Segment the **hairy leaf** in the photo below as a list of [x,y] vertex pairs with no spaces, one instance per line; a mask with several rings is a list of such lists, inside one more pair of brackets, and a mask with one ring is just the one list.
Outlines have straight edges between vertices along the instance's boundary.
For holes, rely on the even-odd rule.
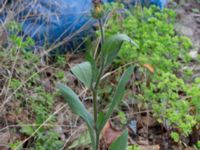
[[124,41],[128,41],[129,42],[137,47],[139,46],[129,37],[125,34],[117,34],[112,36],[106,40],[103,46],[103,53],[104,65],[105,67],[111,64],[115,57],[117,56],[120,49]]
[[84,62],[75,66],[71,69],[72,73],[82,82],[83,82],[84,85],[89,88],[91,87],[92,77],[92,67],[90,63],[91,62]]
[[68,87],[62,84],[58,84],[58,87],[65,99],[65,100],[71,109],[74,114],[76,114],[82,118],[87,124],[89,131],[92,143],[92,146],[95,147],[96,143],[95,145],[95,141],[94,138],[95,140],[94,127],[93,129],[94,125],[93,126],[94,122],[93,119],[91,115],[88,111],[87,111],[85,107],[80,100],[76,94]]
[[100,132],[105,125],[108,120],[111,116],[113,112],[115,107],[120,103],[124,95],[125,91],[125,87],[129,80],[132,74],[133,70],[133,66],[132,66],[128,68],[124,73],[121,78],[119,82],[113,98],[109,107],[109,109],[105,116],[103,120],[100,124],[99,131]]

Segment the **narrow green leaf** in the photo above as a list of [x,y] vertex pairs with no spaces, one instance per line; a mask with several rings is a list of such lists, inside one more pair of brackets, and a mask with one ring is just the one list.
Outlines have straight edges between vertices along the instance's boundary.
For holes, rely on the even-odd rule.
[[123,134],[114,141],[109,148],[109,150],[127,150],[127,147],[128,143],[127,145],[128,139],[128,130],[125,130]]
[[103,112],[99,112],[98,115],[97,126],[98,130],[100,126],[104,119],[104,113]]
[[129,37],[125,34],[117,34],[112,36],[106,40],[103,46],[103,52],[104,66],[107,66],[111,64],[114,59],[118,54],[118,52],[119,52],[124,41],[125,41],[129,42],[137,47],[139,46]]
[[119,82],[113,98],[109,107],[109,109],[100,125],[99,130],[100,133],[101,131],[105,125],[108,120],[111,116],[113,112],[115,107],[120,103],[124,95],[125,91],[125,87],[129,80],[132,74],[133,70],[133,66],[132,66],[128,68],[124,73],[121,78]]
[[82,82],[83,82],[84,85],[89,88],[91,87],[92,77],[92,67],[90,63],[91,62],[84,62],[75,66],[71,69],[72,73]]
[[86,109],[85,107],[80,100],[76,94],[68,87],[62,84],[58,84],[58,87],[63,96],[64,96],[65,100],[71,109],[73,113],[81,117],[86,123],[87,124],[91,139],[92,143],[92,145],[94,148],[96,144],[94,139],[95,139],[94,127],[94,123],[93,119],[91,115]]

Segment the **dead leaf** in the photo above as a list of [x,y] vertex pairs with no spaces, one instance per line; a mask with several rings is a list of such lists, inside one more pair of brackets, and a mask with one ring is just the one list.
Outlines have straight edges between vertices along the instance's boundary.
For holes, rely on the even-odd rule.
[[141,139],[137,141],[138,144],[142,146],[148,146],[149,145],[149,141],[144,139]]
[[146,126],[151,127],[158,125],[157,124],[157,122],[155,118],[148,116],[150,117],[147,116],[143,116],[141,119],[141,123]]
[[17,116],[13,114],[9,113],[7,113],[6,116],[6,120],[11,123],[16,123],[17,121]]
[[154,73],[154,67],[152,65],[148,64],[144,64],[143,66],[148,69],[151,73]]
[[188,147],[183,150],[194,150],[196,149],[192,147]]
[[139,146],[140,150],[160,150],[160,146],[158,145],[150,145],[146,146]]
[[45,91],[48,92],[53,92],[53,85],[51,83],[49,78],[47,78],[42,81],[41,82],[44,87]]
[[112,143],[114,141],[122,134],[122,133],[123,132],[116,129],[113,127],[112,126],[110,122],[108,121],[105,126],[103,130],[102,131],[101,142],[100,140],[101,146],[104,145],[106,146],[107,149]]
[[0,145],[7,145],[9,143],[10,137],[10,133],[8,132],[4,132],[6,133],[0,133]]

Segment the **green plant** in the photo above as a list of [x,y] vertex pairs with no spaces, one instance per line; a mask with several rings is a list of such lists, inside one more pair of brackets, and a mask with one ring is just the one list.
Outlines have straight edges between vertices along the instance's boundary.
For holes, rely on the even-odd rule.
[[125,125],[127,122],[126,114],[122,111],[119,111],[118,114],[119,120],[120,118],[120,123],[123,125]]
[[[122,31],[135,40],[139,47],[133,47],[132,45],[126,44],[123,45],[119,54],[119,58],[115,63],[123,64],[133,62],[141,64],[150,64],[154,67],[156,72],[159,72],[160,70],[168,72],[174,72],[184,64],[184,62],[189,62],[190,58],[187,52],[188,52],[192,44],[190,40],[186,37],[176,35],[174,28],[174,24],[176,16],[176,14],[173,10],[166,8],[161,11],[158,7],[152,6],[149,8],[142,8],[137,5],[131,13],[129,10],[125,10],[126,17],[120,14],[117,8],[119,6],[115,4],[114,6],[107,6],[112,8],[115,7],[116,10],[112,17],[108,21],[107,26],[106,24],[107,29],[104,35],[108,36]],[[182,60],[181,63],[177,60]]]
[[182,93],[184,94],[187,89],[187,86],[182,79],[177,78],[174,74],[168,73],[163,73],[159,75],[158,75],[153,81],[150,86],[150,88],[146,88],[144,96],[150,101],[154,112],[154,115],[159,118],[159,122],[161,122],[165,124],[165,126],[171,126],[180,129],[183,135],[187,136],[191,133],[192,129],[196,124],[196,120],[194,116],[190,113],[191,103],[186,98],[186,96],[180,94]]
[[103,49],[101,52],[100,63],[98,64],[101,64],[100,68],[97,67],[97,62],[91,57],[90,56],[90,61],[82,63],[77,65],[71,69],[72,72],[86,87],[92,91],[93,99],[93,118],[91,115],[86,109],[84,105],[81,102],[78,97],[70,88],[65,86],[61,84],[59,84],[59,88],[65,98],[66,101],[74,113],[80,116],[87,124],[92,142],[92,146],[94,150],[98,150],[99,137],[102,130],[108,120],[112,114],[112,113],[114,109],[119,103],[122,99],[123,95],[125,91],[125,86],[129,79],[133,70],[133,67],[131,67],[124,73],[119,82],[115,93],[108,110],[106,114],[103,114],[103,112],[99,112],[98,109],[98,92],[99,84],[107,66],[111,64],[113,59],[116,57],[118,52],[120,48],[120,45],[116,45],[116,44],[126,40],[131,41],[127,36],[123,35],[116,35],[109,38],[105,44],[104,42]]
[[[11,131],[24,136],[32,137],[30,141],[28,141],[25,148],[22,139],[16,139],[16,141],[12,141],[9,145],[11,149],[21,149],[26,148],[31,149],[44,150],[51,149],[53,150],[61,148],[63,146],[63,142],[59,139],[59,135],[52,126],[55,124],[56,119],[53,116],[48,122],[53,125],[49,127],[41,127],[39,131],[32,136],[32,135],[40,125],[42,125],[50,115],[54,108],[55,100],[57,96],[57,92],[50,93],[46,91],[44,86],[40,84],[46,77],[45,72],[47,67],[42,66],[40,63],[40,57],[32,52],[31,49],[34,45],[34,41],[29,37],[25,38],[17,35],[21,30],[21,26],[15,22],[9,22],[6,26],[10,34],[8,35],[9,47],[1,48],[0,57],[0,69],[6,70],[10,73],[4,76],[5,82],[0,83],[7,91],[1,93],[5,99],[1,105],[1,109],[7,108],[7,106],[12,106],[8,113],[15,116],[19,119],[13,121],[13,123],[20,127],[20,131]],[[55,72],[55,79],[63,81],[64,73],[60,71]],[[16,108],[13,108],[13,104],[17,106]],[[58,59],[58,63],[62,62]]]
[[134,93],[135,100],[142,102],[142,106],[147,107],[147,106],[153,109],[153,114],[158,120],[161,123],[167,128],[172,127],[173,131],[179,131],[175,134],[171,134],[176,142],[178,133],[178,135],[181,142],[182,136],[188,137],[191,134],[194,127],[198,129],[199,121],[199,113],[200,107],[198,101],[200,97],[199,94],[199,83],[196,82],[191,84],[184,81],[185,80],[191,80],[192,71],[187,70],[182,74],[183,79],[179,78],[182,66],[183,66],[190,61],[190,57],[187,53],[192,45],[191,41],[186,37],[180,36],[175,32],[174,25],[176,17],[176,14],[173,10],[166,8],[162,11],[153,5],[149,8],[143,8],[136,6],[133,11],[125,10],[125,18],[119,11],[123,6],[115,4],[113,5],[108,5],[106,9],[111,9],[116,12],[112,14],[111,18],[106,25],[107,29],[104,36],[108,36],[122,31],[135,40],[139,47],[134,47],[131,45],[124,43],[119,54],[119,59],[115,59],[115,64],[119,65],[132,62],[142,66],[146,65],[151,66],[150,69],[153,70],[151,75],[145,71],[141,72],[142,77],[138,81],[134,81],[133,84],[139,88],[139,92]]
[[[39,126],[45,122],[48,118],[52,111],[57,94],[58,93],[47,93],[42,86],[37,85],[39,86],[33,88],[32,84],[31,86],[33,94],[28,98],[28,105],[32,111],[32,112],[34,116],[34,124],[36,124],[36,126],[32,126],[31,124],[26,126],[23,126],[24,123],[20,123],[18,124],[22,124],[22,126],[20,132],[28,136],[31,136]],[[59,140],[59,135],[55,130],[54,128],[50,127],[41,127],[39,131],[34,135],[34,142],[30,143],[30,145],[28,145],[29,149],[46,150],[53,150],[61,148],[63,146],[63,142]],[[48,123],[53,125],[56,121],[55,117],[52,117],[48,122]]]
[[196,132],[199,128],[199,101],[198,103],[200,97],[199,92],[199,79],[196,79],[196,82],[192,83],[193,84],[186,83],[181,79],[176,77],[174,74],[170,73],[163,72],[153,78],[149,87],[146,87],[146,85],[142,86],[144,90],[144,98],[150,105],[153,110],[154,115],[160,123],[163,123],[166,128],[171,132],[172,139],[176,142],[182,141],[182,137],[188,137],[192,133]]
[[200,121],[200,102],[199,104],[200,95],[199,90],[200,92],[200,78],[196,78],[194,82],[193,83],[188,85],[187,88],[186,94],[187,94],[189,98],[187,99],[191,101],[190,102],[192,109],[191,107],[192,111],[191,112],[194,116],[197,121],[198,124]]
[[[19,144],[20,146],[21,142],[20,141],[16,141],[13,143],[9,144],[10,148],[13,150],[17,148]],[[18,148],[18,149],[22,149],[22,146]]]
[[[93,118],[92,116],[81,102],[79,98],[69,87],[59,84],[59,88],[66,101],[74,113],[78,115],[86,122],[89,132],[92,144],[92,148],[95,150],[98,150],[99,146],[99,142],[100,134],[106,123],[111,116],[113,112],[115,107],[119,104],[122,99],[125,92],[125,87],[130,78],[133,71],[133,66],[129,67],[122,76],[119,82],[108,109],[107,113],[100,112],[98,108],[98,104],[99,98],[98,94],[99,88],[99,84],[101,83],[101,79],[106,71],[107,67],[111,64],[116,57],[120,49],[123,42],[127,41],[131,43],[136,46],[137,46],[127,35],[121,34],[114,35],[109,37],[104,40],[104,36],[103,29],[101,22],[101,12],[99,12],[100,6],[95,4],[95,9],[94,13],[98,13],[95,16],[99,21],[101,32],[101,39],[102,47],[100,51],[98,57],[92,56],[89,52],[87,59],[88,61],[82,63],[77,65],[71,69],[72,73],[92,92],[93,102]],[[128,132],[126,131],[111,145],[110,150],[115,150],[119,148],[125,150],[127,145]],[[118,145],[120,142],[123,146],[122,147]]]
[[178,133],[174,132],[173,131],[170,135],[172,139],[176,142],[179,142],[180,138]]
[[200,141],[198,141],[196,145],[197,148],[200,149]]
[[139,147],[134,145],[135,146],[128,146],[128,150],[140,150],[140,148]]

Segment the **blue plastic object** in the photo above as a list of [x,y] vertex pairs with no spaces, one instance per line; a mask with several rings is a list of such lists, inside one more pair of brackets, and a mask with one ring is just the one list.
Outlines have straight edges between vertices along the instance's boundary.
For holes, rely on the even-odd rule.
[[[47,43],[53,44],[64,40],[67,44],[73,47],[73,43],[75,42],[75,45],[79,45],[76,43],[79,43],[93,31],[92,27],[95,21],[91,16],[92,0],[23,0],[21,4],[16,4],[14,8],[19,10],[21,9],[20,13],[16,15],[17,20],[22,24],[23,29],[23,33],[31,37],[35,40],[36,45],[43,45]],[[141,0],[142,3],[145,4],[145,1],[149,1],[151,5],[154,4],[162,8],[163,8],[166,3],[166,0]],[[112,2],[116,0],[103,0],[104,3],[108,2]],[[136,0],[130,0],[130,4],[134,4]]]
[[[42,45],[46,42],[51,43],[55,43],[64,39],[64,37],[67,43],[71,39],[78,41],[83,35],[86,30],[88,34],[92,30],[91,28],[94,21],[91,16],[91,12],[92,4],[91,0],[37,0],[36,2],[33,0],[28,0],[27,3],[29,7],[21,12],[20,16],[21,16],[20,20],[22,20],[22,24],[24,33],[32,37],[36,42],[36,44]],[[23,19],[25,15],[29,16],[23,20]],[[26,15],[30,13],[32,15]],[[30,1],[32,3],[30,6]]]
[[150,0],[151,4],[154,4],[158,6],[159,6],[162,10],[167,3],[167,0]]

